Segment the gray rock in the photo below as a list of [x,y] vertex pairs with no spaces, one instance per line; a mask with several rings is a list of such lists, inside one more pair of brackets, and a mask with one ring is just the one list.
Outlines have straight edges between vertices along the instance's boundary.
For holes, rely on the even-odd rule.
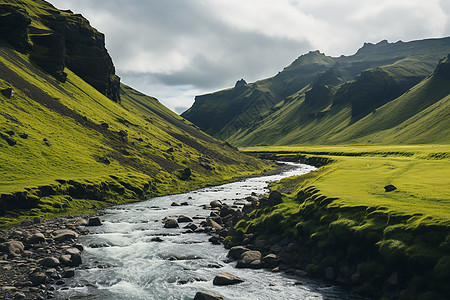
[[78,249],[80,252],[84,251],[84,248],[82,244],[77,243],[72,246],[72,247]]
[[185,223],[194,222],[194,221],[190,216],[182,215],[180,216],[179,216],[177,220],[179,224],[180,223]]
[[63,242],[68,240],[75,239],[78,237],[78,234],[72,230],[66,229],[60,229],[62,230],[58,230],[53,233],[54,237],[55,240],[59,242]]
[[86,226],[88,225],[88,221],[87,220],[83,218],[80,218],[76,220],[74,224],[74,225],[79,226]]
[[251,202],[255,202],[259,201],[259,198],[255,196],[249,196],[245,198],[246,201]]
[[216,222],[210,218],[208,218],[207,221],[207,225],[210,227],[214,228],[216,230],[222,230],[223,227]]
[[70,266],[79,266],[82,262],[81,254],[71,254],[71,261]]
[[185,226],[184,227],[184,228],[193,230],[194,231],[199,228],[198,227],[197,225],[193,223],[190,223]]
[[36,271],[38,272],[34,272],[29,275],[29,278],[32,283],[33,286],[38,286],[38,285],[46,283],[48,279],[47,275],[44,272],[40,271]]
[[272,191],[269,195],[268,200],[268,204],[271,206],[273,206],[281,203],[282,201],[282,196],[280,192],[276,191]]
[[36,244],[45,242],[45,236],[41,233],[36,233],[34,234],[26,241],[30,244]]
[[164,224],[164,228],[178,228],[179,226],[179,225],[176,219],[172,218],[166,218],[163,220]]
[[74,247],[66,249],[66,254],[73,255],[78,255],[82,252],[77,248]]
[[393,191],[397,189],[397,187],[393,186],[395,185],[390,184],[388,185],[387,185],[384,187],[385,191],[385,192],[389,192]]
[[275,267],[278,261],[278,256],[275,254],[272,253],[267,255],[262,258],[262,261],[266,267],[270,267],[271,268]]
[[229,251],[227,255],[227,257],[229,257],[235,260],[237,260],[240,258],[241,254],[245,252],[251,250],[242,246],[233,246]]
[[21,254],[24,250],[24,246],[22,242],[13,240],[11,241],[5,242],[0,244],[0,252],[2,252],[8,254],[17,255]]
[[101,226],[102,224],[102,222],[100,218],[98,217],[93,217],[89,218],[87,226]]
[[204,291],[199,291],[201,292],[197,292],[194,298],[194,300],[224,300],[222,299],[224,298],[219,295],[212,292]]
[[231,285],[241,283],[245,281],[245,280],[230,273],[226,272],[218,274],[214,279],[212,284],[220,286]]
[[261,261],[262,255],[261,257],[261,252],[257,251],[249,250],[251,251],[247,251],[243,252],[239,258],[238,262],[236,266],[238,268],[257,268],[261,267]]
[[62,272],[62,277],[65,278],[70,278],[74,276],[75,274],[75,269],[67,269]]
[[171,206],[181,206],[181,204],[177,202],[173,202],[172,201]]
[[60,265],[60,261],[56,258],[54,257],[47,257],[40,260],[39,259],[39,264],[40,264],[45,267],[55,267]]
[[64,265],[69,266],[71,263],[71,255],[67,254],[63,255],[61,255],[59,259],[60,263]]
[[218,208],[222,207],[223,204],[222,203],[220,200],[214,200],[210,202],[211,209],[212,208]]

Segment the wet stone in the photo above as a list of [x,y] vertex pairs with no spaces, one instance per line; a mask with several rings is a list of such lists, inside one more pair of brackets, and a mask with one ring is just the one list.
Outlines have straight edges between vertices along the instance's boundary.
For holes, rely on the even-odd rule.
[[213,281],[213,285],[223,286],[227,285],[231,285],[241,283],[245,281],[245,280],[230,273],[226,272],[222,273],[221,273],[216,276]]
[[87,226],[101,226],[102,224],[102,222],[100,218],[98,217],[91,217],[93,218],[89,218]]
[[194,298],[194,300],[223,300],[223,297],[219,295],[212,292],[206,291],[199,291],[201,292],[197,292]]

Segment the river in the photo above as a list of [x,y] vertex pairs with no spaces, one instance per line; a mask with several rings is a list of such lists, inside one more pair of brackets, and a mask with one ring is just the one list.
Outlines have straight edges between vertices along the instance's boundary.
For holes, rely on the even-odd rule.
[[[107,208],[102,216],[103,225],[98,227],[90,227],[90,234],[79,239],[85,248],[83,254],[83,264],[72,279],[68,280],[66,286],[54,292],[57,298],[66,299],[186,299],[192,299],[197,291],[212,291],[228,299],[259,299],[354,299],[354,296],[346,294],[338,288],[319,281],[307,278],[290,277],[282,273],[273,273],[267,270],[241,269],[234,268],[235,264],[227,259],[227,250],[221,245],[214,245],[207,240],[211,237],[204,233],[183,233],[187,229],[171,229],[163,228],[162,219],[167,216],[187,215],[193,217],[199,222],[211,212],[200,206],[220,199],[223,203],[232,204],[237,200],[250,196],[253,191],[258,194],[267,193],[267,183],[286,177],[308,173],[316,168],[307,165],[290,163],[294,168],[277,175],[250,178],[237,182],[205,188],[187,193],[154,198],[138,203]],[[242,283],[229,286],[214,286],[212,282],[214,277],[221,272],[229,272],[246,280]],[[171,206],[172,202],[188,202],[189,206]],[[182,260],[170,260],[175,256],[185,256]]]

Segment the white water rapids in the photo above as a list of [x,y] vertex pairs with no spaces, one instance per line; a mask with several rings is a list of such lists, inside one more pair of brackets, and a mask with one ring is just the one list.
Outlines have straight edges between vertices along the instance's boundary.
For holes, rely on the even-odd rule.
[[[108,208],[102,216],[103,225],[98,227],[90,227],[90,234],[80,239],[84,247],[82,268],[76,271],[75,277],[67,280],[63,288],[58,287],[55,296],[62,299],[193,299],[197,291],[212,291],[228,299],[355,299],[335,287],[306,278],[290,277],[281,273],[273,273],[268,270],[240,269],[234,268],[235,264],[227,259],[227,250],[221,245],[214,245],[207,240],[211,237],[204,233],[183,233],[185,223],[181,223],[179,229],[165,229],[161,220],[167,216],[187,215],[193,217],[208,217],[211,212],[200,207],[216,199],[230,205],[237,200],[250,196],[253,191],[258,194],[267,193],[267,183],[286,177],[308,173],[316,168],[306,165],[289,163],[296,168],[277,175],[259,177],[214,187],[210,187],[187,193],[154,198],[142,202]],[[212,282],[214,277],[221,272],[229,272],[246,280],[242,283],[229,286],[214,286]],[[188,202],[190,206],[170,206],[174,202]],[[185,260],[169,260],[173,256],[185,256]],[[160,238],[161,242],[155,241],[156,236]],[[194,220],[198,223],[203,219]]]

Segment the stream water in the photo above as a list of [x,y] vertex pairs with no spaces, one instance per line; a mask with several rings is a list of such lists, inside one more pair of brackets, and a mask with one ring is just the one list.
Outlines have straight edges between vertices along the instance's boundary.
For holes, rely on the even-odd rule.
[[[220,199],[223,203],[232,204],[237,200],[247,197],[253,192],[260,194],[268,192],[267,187],[268,183],[286,177],[308,173],[316,168],[311,166],[291,163],[294,168],[277,175],[252,178],[219,186],[206,188],[182,194],[154,198],[138,203],[108,208],[102,216],[103,225],[98,227],[90,227],[91,234],[81,237],[81,242],[85,248],[83,255],[84,268],[77,271],[75,277],[67,281],[66,287],[57,290],[55,294],[59,299],[193,299],[197,291],[211,291],[229,299],[355,299],[343,292],[339,288],[306,278],[291,277],[281,273],[273,273],[267,270],[241,269],[234,268],[236,262],[228,262],[226,249],[221,245],[214,245],[208,241],[209,235],[202,233],[183,233],[187,229],[164,229],[162,219],[167,216],[187,215],[193,217],[199,222],[211,212],[200,206]],[[214,286],[212,282],[214,277],[221,272],[229,272],[246,280],[242,283],[229,286]],[[170,206],[174,202],[188,202],[189,206]],[[174,256],[185,256],[183,260],[170,260]],[[158,243],[157,238],[163,240]]]

